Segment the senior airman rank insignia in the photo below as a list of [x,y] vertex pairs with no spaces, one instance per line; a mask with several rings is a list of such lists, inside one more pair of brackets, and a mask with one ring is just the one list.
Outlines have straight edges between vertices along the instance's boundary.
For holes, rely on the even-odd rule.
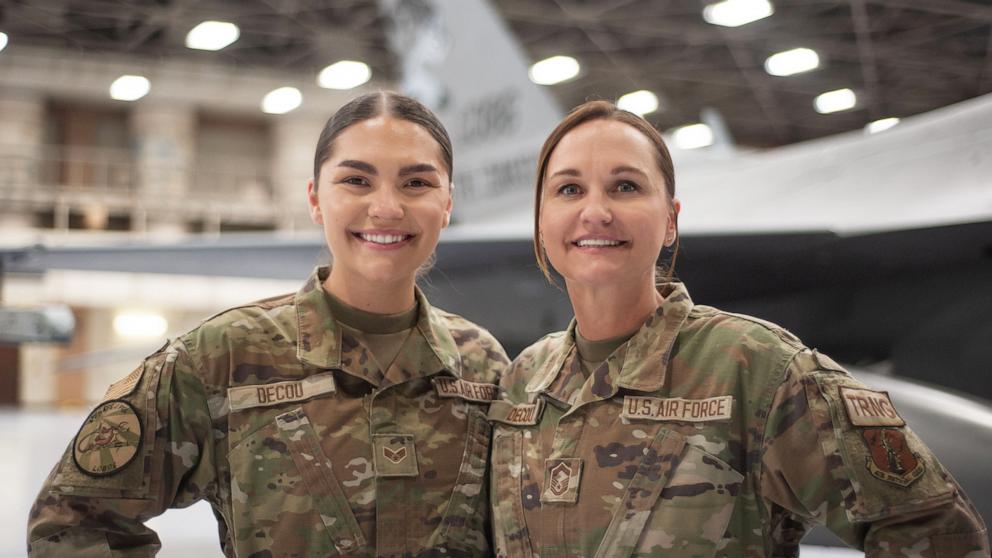
[[376,474],[380,477],[392,477],[415,476],[419,475],[415,444],[413,435],[405,434],[374,434],[373,438],[374,464]]
[[541,497],[541,502],[552,502],[573,503],[577,502],[583,462],[582,458],[550,458],[545,460],[545,467],[544,490]]
[[88,475],[96,477],[111,475],[123,469],[137,456],[141,444],[142,428],[141,422],[133,406],[128,402],[121,400],[112,400],[100,404],[89,415],[73,441],[73,459],[79,470]]

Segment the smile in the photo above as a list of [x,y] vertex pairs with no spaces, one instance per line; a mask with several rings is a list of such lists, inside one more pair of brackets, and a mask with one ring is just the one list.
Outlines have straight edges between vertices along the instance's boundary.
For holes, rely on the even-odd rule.
[[628,242],[612,239],[581,239],[572,243],[579,248],[585,247],[613,247],[625,245]]
[[382,234],[357,232],[352,233],[355,237],[370,243],[381,245],[391,245],[400,243],[413,238],[413,235],[407,234]]

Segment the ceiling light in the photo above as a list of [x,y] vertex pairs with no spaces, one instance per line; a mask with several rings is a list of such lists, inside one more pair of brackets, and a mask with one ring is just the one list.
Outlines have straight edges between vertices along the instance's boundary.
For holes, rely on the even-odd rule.
[[712,145],[714,138],[711,128],[705,124],[700,123],[684,126],[676,129],[673,133],[673,139],[676,145],[682,149],[695,149]]
[[132,75],[123,75],[118,78],[111,84],[110,91],[110,95],[112,99],[124,101],[133,101],[141,98],[147,94],[150,90],[150,83],[148,79],[142,76]]
[[576,59],[568,56],[558,55],[540,61],[533,64],[529,71],[529,76],[531,81],[537,84],[544,85],[551,85],[563,82],[571,79],[578,75],[580,70],[580,66]]
[[354,88],[368,82],[372,74],[368,65],[360,61],[342,60],[326,67],[319,73],[317,82],[320,87],[341,90],[346,90]]
[[888,118],[881,119],[868,123],[865,127],[865,131],[870,134],[875,134],[889,129],[896,125],[900,122],[900,119],[895,117]]
[[813,50],[806,48],[797,48],[777,53],[767,58],[764,64],[765,69],[768,74],[779,76],[787,76],[812,70],[819,66],[819,58],[817,53]]
[[262,102],[262,108],[263,112],[271,114],[283,114],[291,111],[299,107],[302,102],[302,94],[297,88],[291,87],[282,87],[269,92],[264,98]]
[[187,34],[185,43],[187,48],[212,51],[216,51],[222,49],[236,41],[240,35],[239,28],[233,23],[218,21],[204,21],[196,26]]
[[168,324],[165,318],[159,314],[146,312],[122,312],[114,317],[113,322],[113,328],[116,334],[122,337],[160,337],[164,335],[168,328]]
[[822,114],[826,114],[850,109],[856,105],[856,95],[851,89],[846,88],[823,93],[816,97],[814,103],[816,111]]
[[656,111],[659,105],[657,96],[652,92],[645,90],[639,90],[624,95],[619,98],[617,102],[617,107],[628,111],[638,115],[642,115]]
[[726,0],[705,6],[703,13],[704,20],[712,24],[730,27],[737,27],[769,16],[774,13],[774,8],[768,0]]
[[8,37],[6,33],[0,32],[0,51],[1,51],[7,46],[8,42]]

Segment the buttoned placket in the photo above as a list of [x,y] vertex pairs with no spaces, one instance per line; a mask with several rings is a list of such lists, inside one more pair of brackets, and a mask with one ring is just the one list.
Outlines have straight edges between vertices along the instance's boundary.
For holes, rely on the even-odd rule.
[[[526,391],[552,400],[567,409],[555,422],[551,448],[541,447],[542,453],[549,460],[558,460],[582,458],[575,455],[586,421],[586,415],[593,405],[613,398],[621,388],[653,393],[663,387],[674,341],[692,308],[692,303],[683,287],[673,285],[666,300],[644,326],[627,344],[623,345],[585,379],[576,391],[570,390],[569,371],[573,377],[579,365],[577,352],[573,341],[576,324],[574,320],[565,334],[564,342],[557,355],[548,360],[549,365],[536,375],[526,387]],[[572,557],[565,531],[567,510],[575,510],[579,503],[577,494],[573,502],[545,502],[542,498],[542,543],[540,553],[542,557]],[[542,497],[551,479],[545,476]],[[581,489],[582,477],[578,477],[576,491]]]
[[[354,367],[353,359],[346,363],[342,357],[342,332],[330,314],[321,286],[327,273],[326,268],[319,268],[297,295],[296,300],[300,333],[300,343],[297,348],[298,359],[323,369],[334,369],[361,379],[373,386],[372,392],[364,397],[363,406],[367,413],[369,444],[375,452],[377,436],[388,435],[409,436],[395,420],[400,397],[393,392],[410,381],[425,381],[430,377],[446,371],[456,377],[461,375],[460,360],[454,340],[444,327],[435,323],[432,315],[433,311],[420,291],[416,292],[419,309],[419,318],[413,332],[408,336],[394,361],[385,371],[376,370],[374,374],[366,374]],[[415,472],[384,476],[377,471],[375,479],[376,523],[376,555],[408,555],[407,540],[408,510],[402,505],[377,505],[381,502],[404,502],[409,500],[409,480],[418,476]],[[413,454],[406,459],[416,459],[416,439],[411,446]],[[373,454],[373,465],[378,456]]]

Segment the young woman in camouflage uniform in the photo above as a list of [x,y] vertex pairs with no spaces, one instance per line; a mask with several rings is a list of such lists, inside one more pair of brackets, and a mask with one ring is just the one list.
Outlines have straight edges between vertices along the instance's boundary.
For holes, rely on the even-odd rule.
[[219,520],[221,546],[227,556],[252,557],[303,556],[489,556],[485,478],[491,430],[484,414],[508,361],[499,345],[486,331],[460,317],[431,307],[414,283],[419,268],[430,258],[451,209],[452,152],[448,135],[432,113],[414,100],[391,93],[374,93],[351,101],[328,121],[318,143],[308,195],[313,220],[322,227],[334,260],[332,268],[318,268],[299,291],[224,311],[166,345],[110,390],[82,427],[42,489],[29,519],[29,553],[33,556],[149,556],[160,546],[157,536],[142,523],[168,509],[207,499]]
[[502,399],[492,404],[488,415],[495,423],[491,491],[497,555],[512,557],[621,557],[796,556],[803,533],[814,523],[826,524],[837,536],[871,556],[976,557],[989,555],[985,525],[956,483],[905,424],[885,393],[865,387],[829,358],[806,347],[788,331],[759,320],[693,304],[684,286],[654,268],[663,246],[677,252],[677,201],[672,160],[660,136],[646,121],[601,100],[579,106],[551,133],[540,154],[536,199],[535,252],[546,274],[548,260],[563,277],[576,315],[568,330],[541,339],[518,356],[501,382]]

